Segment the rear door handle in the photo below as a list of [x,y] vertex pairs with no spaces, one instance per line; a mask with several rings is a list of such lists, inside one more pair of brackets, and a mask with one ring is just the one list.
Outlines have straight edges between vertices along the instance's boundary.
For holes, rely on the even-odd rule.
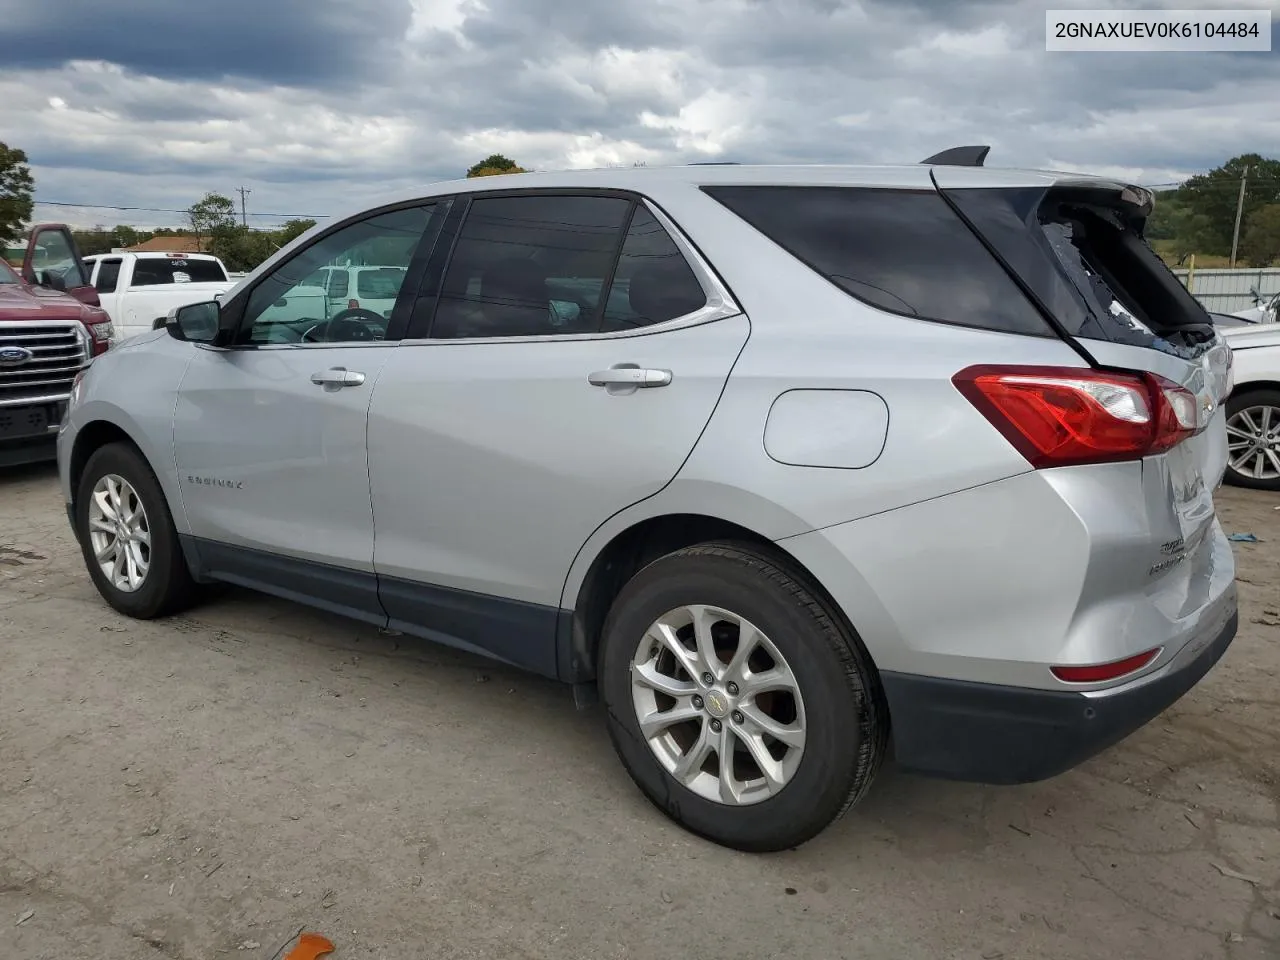
[[350,371],[342,367],[335,367],[313,373],[310,378],[312,383],[323,387],[335,389],[347,386],[358,386],[363,384],[366,378],[364,373],[356,371]]
[[588,379],[589,383],[595,386],[609,386],[613,385],[650,388],[669,385],[672,381],[672,373],[668,370],[639,368],[632,366],[619,366],[589,374]]

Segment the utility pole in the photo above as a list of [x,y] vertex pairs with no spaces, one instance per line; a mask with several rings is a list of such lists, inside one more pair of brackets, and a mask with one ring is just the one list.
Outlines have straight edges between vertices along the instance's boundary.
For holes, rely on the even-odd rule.
[[242,186],[236,189],[240,196],[241,202],[242,226],[247,228],[246,196],[253,191]]
[[1242,172],[1233,234],[1233,238],[1230,262],[1230,267],[1235,268],[1244,199],[1245,197],[1248,169],[1246,165]]

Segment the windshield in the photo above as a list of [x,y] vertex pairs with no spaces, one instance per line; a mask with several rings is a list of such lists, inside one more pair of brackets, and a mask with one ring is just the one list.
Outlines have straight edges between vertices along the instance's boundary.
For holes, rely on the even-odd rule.
[[223,282],[228,279],[220,264],[214,260],[177,258],[140,258],[136,263],[131,286],[138,286],[199,282]]
[[0,285],[9,284],[16,284],[20,282],[19,278],[16,272],[11,268],[7,262],[0,260]]

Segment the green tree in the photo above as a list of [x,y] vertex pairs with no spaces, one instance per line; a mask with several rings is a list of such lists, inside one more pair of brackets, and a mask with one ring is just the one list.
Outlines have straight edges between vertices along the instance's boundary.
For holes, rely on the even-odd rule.
[[1255,211],[1247,222],[1240,243],[1240,253],[1251,266],[1260,267],[1267,267],[1280,260],[1280,204],[1272,204]]
[[278,245],[283,246],[287,244],[316,225],[316,221],[312,219],[292,219],[284,222],[275,233],[275,238]]
[[187,217],[200,249],[204,249],[220,237],[226,237],[237,229],[234,203],[227,197],[210,191],[203,199],[188,208]]
[[276,238],[272,233],[245,228],[234,224],[228,229],[220,229],[215,232],[209,246],[209,252],[220,258],[228,270],[234,272],[249,271],[255,268],[279,248]]
[[1203,218],[1203,246],[1195,252],[1223,255],[1230,255],[1241,178],[1247,169],[1246,190],[1241,231],[1256,212],[1271,204],[1280,203],[1280,160],[1269,159],[1257,154],[1245,154],[1233,158],[1210,172],[1190,178],[1177,192],[1195,215]]
[[466,174],[466,178],[521,173],[528,172],[523,168],[519,167],[515,162],[500,154],[493,154],[469,168]]
[[110,252],[113,246],[113,235],[102,225],[97,225],[89,230],[73,230],[72,235],[81,254],[85,256]]
[[0,242],[7,243],[14,242],[21,238],[26,224],[32,217],[34,182],[27,164],[27,156],[22,150],[10,147],[0,141]]
[[113,234],[115,241],[115,246],[125,248],[137,245],[147,239],[147,236],[131,226],[127,225],[119,225],[114,228]]
[[1170,254],[1180,262],[1190,254],[1207,250],[1212,242],[1207,239],[1210,230],[1208,217],[1195,211],[1189,202],[1176,191],[1163,191],[1156,194],[1153,212],[1146,225],[1145,236],[1153,245],[1166,254]]

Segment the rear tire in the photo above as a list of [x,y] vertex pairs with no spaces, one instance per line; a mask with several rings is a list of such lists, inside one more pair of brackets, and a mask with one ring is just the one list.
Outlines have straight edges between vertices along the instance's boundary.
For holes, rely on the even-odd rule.
[[1234,486],[1280,492],[1280,391],[1272,389],[1258,389],[1235,393],[1228,399],[1226,412],[1228,435],[1228,465],[1223,479]]
[[[865,794],[886,752],[889,716],[878,676],[863,646],[789,564],[750,545],[724,542],[699,545],[676,551],[646,566],[625,585],[610,610],[603,630],[599,685],[612,741],[629,774],[651,802],[683,827],[719,844],[753,853],[793,848],[817,835]],[[720,748],[734,758],[727,767],[720,762]]]
[[191,605],[199,595],[181,549],[167,501],[152,470],[135,447],[126,443],[111,443],[92,453],[81,476],[76,498],[76,529],[87,569],[100,594],[116,611],[138,619],[150,619],[175,613]]

